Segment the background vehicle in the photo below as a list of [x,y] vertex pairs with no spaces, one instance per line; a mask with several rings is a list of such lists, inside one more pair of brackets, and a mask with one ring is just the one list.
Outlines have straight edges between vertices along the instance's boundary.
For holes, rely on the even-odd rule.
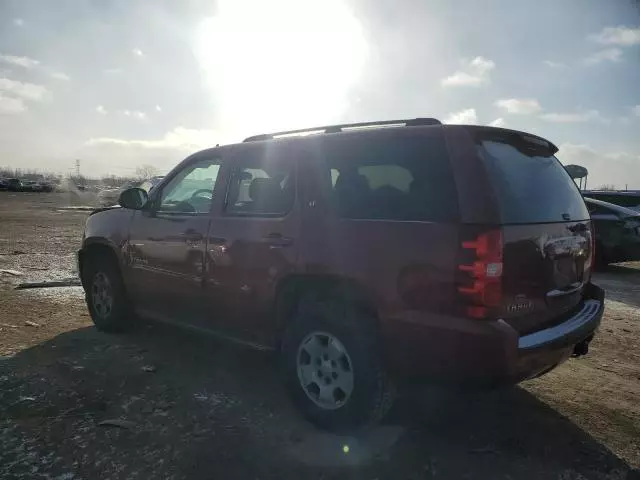
[[155,176],[142,182],[138,187],[144,190],[148,193],[150,193],[152,189],[160,183],[160,181],[165,177],[163,176]]
[[24,181],[22,184],[22,191],[27,192],[42,192],[43,188],[41,184],[35,181]]
[[7,180],[5,179],[0,179],[0,191],[7,190],[8,190],[9,186],[9,184]]
[[640,213],[630,209],[595,199],[584,198],[594,224],[596,237],[596,261],[603,266],[609,263],[640,260]]
[[11,178],[7,180],[8,188],[8,190],[11,191],[15,192],[22,191],[23,186],[22,182],[18,179],[14,178]]
[[130,182],[117,188],[104,189],[98,193],[98,201],[100,205],[105,207],[110,206],[117,205],[120,194],[124,191],[130,188],[137,187],[141,188],[149,193],[153,187],[159,183],[164,176],[156,176],[141,182]]
[[640,212],[640,191],[583,191],[582,193],[585,198],[591,198],[631,209]]
[[[137,187],[121,194],[121,207],[92,214],[88,219],[78,261],[89,310],[98,329],[121,332],[131,325],[131,313],[208,331],[258,348],[279,350],[285,380],[298,407],[311,421],[326,428],[339,430],[375,421],[387,412],[392,396],[391,380],[410,376],[481,384],[514,383],[546,373],[570,356],[585,354],[604,310],[604,292],[590,282],[593,238],[591,219],[578,189],[554,155],[558,148],[543,138],[520,132],[489,127],[441,125],[436,119],[416,119],[323,127],[250,137],[240,144],[204,150],[186,159],[149,193]],[[310,131],[323,133],[296,136]]]

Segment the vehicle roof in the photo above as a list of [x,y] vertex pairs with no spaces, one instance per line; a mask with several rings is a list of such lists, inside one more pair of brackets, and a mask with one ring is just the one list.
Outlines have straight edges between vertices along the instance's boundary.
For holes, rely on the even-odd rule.
[[602,194],[611,195],[632,196],[640,196],[640,190],[613,191],[605,190],[586,190],[581,193],[588,195],[591,194]]
[[[278,143],[283,144],[291,142],[311,142],[331,138],[344,138],[365,136],[386,135],[394,133],[401,135],[422,130],[431,132],[453,129],[465,129],[471,131],[494,131],[498,133],[522,135],[545,142],[554,154],[559,150],[551,141],[537,135],[521,131],[490,126],[472,125],[449,125],[435,124],[396,126],[380,124],[382,125],[362,128],[352,128],[335,132],[329,131],[322,133],[312,133],[330,127],[321,127],[306,129],[302,134],[276,132],[275,134],[261,134],[252,136],[242,142],[204,149],[193,154],[198,156],[210,153],[219,148],[230,148],[240,146]],[[266,138],[270,135],[281,135],[274,138]],[[302,130],[295,130],[291,132],[297,132]]]
[[614,204],[600,200],[586,197],[588,198],[584,198],[585,202],[603,207],[625,216],[636,216],[640,217],[640,213],[634,210]]

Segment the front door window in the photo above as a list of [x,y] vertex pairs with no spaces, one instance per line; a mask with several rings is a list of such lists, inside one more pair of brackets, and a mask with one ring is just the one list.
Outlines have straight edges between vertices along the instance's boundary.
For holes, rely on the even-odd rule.
[[220,161],[216,159],[206,159],[190,165],[177,175],[164,187],[159,200],[158,211],[168,213],[209,214],[211,206],[213,190],[220,168]]

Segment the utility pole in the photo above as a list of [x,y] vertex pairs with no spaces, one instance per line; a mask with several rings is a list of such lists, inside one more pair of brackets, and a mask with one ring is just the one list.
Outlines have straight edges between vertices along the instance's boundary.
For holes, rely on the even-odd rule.
[[76,171],[76,175],[79,179],[80,175],[80,159],[76,159],[75,164]]

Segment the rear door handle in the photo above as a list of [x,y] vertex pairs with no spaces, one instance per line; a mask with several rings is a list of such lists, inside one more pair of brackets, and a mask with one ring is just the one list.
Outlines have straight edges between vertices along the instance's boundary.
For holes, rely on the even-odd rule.
[[293,238],[287,237],[279,233],[272,233],[267,235],[262,238],[262,243],[268,244],[271,248],[275,248],[291,246],[293,243]]

